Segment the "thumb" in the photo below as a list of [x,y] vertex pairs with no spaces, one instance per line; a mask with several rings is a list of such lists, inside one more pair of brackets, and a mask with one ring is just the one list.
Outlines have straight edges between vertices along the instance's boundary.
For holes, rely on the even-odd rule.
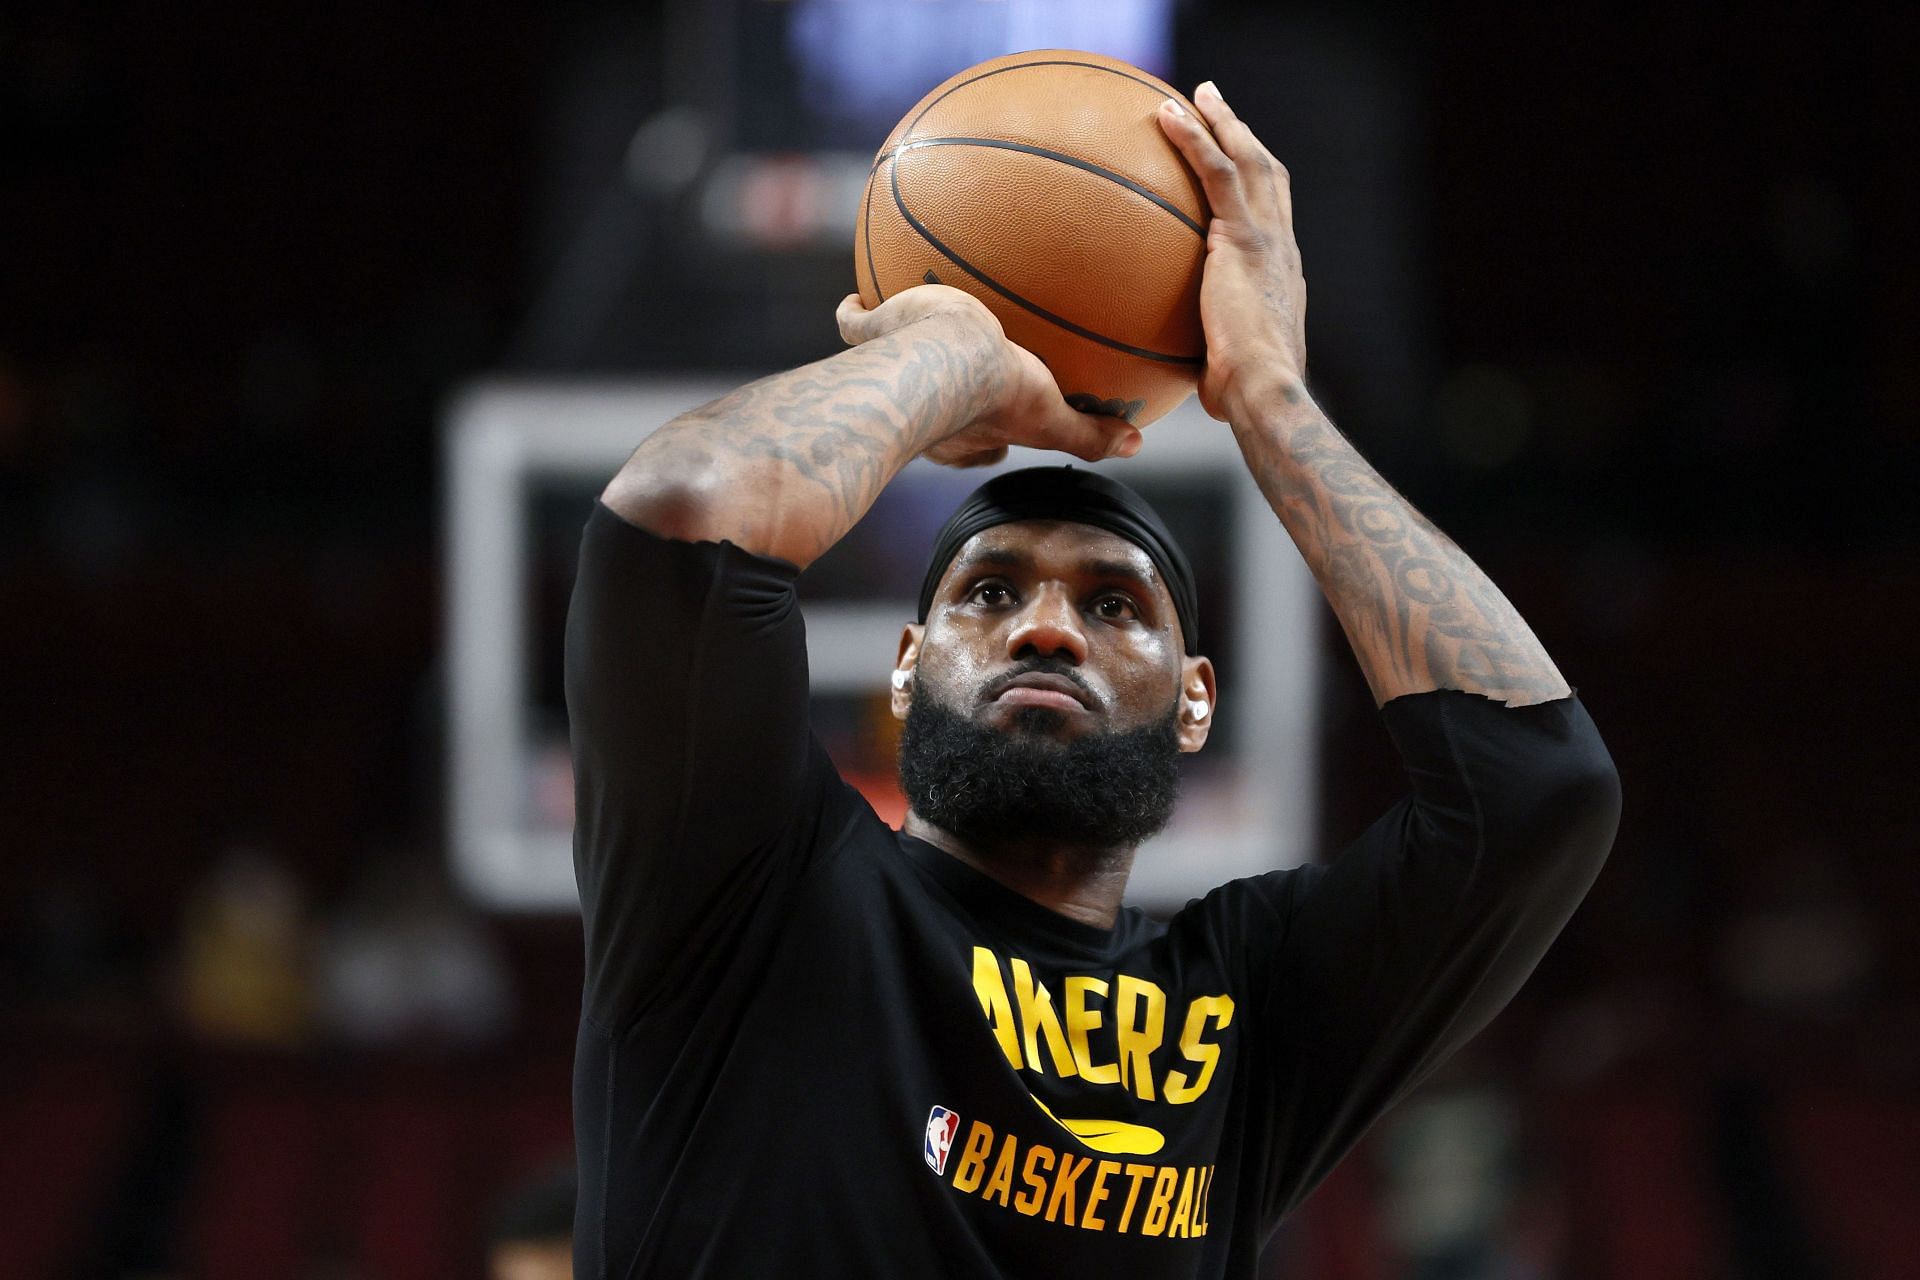
[[844,297],[836,309],[835,317],[842,339],[849,345],[857,345],[871,337],[871,312],[864,304],[859,294],[851,293]]

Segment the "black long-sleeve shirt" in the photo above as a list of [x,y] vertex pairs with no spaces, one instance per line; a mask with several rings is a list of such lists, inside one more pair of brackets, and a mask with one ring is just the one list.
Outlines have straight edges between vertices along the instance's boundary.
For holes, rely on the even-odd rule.
[[578,1276],[1247,1276],[1276,1221],[1323,1177],[1377,1115],[1501,1009],[1531,971],[1597,874],[1617,826],[1618,780],[1596,731],[1576,698],[1517,709],[1453,690],[1395,698],[1382,711],[1411,790],[1332,862],[1230,881],[1161,923],[1129,908],[1106,930],[1058,916],[927,844],[889,829],[839,776],[809,730],[807,662],[792,567],[729,545],[662,540],[598,507],[588,523],[568,626],[566,679],[578,786],[577,875],[585,917],[587,976],[574,1079],[581,1184],[575,1246]]

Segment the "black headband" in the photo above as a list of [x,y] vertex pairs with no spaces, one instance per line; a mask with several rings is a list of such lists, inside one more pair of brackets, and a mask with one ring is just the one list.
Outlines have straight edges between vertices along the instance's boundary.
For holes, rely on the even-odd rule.
[[1199,654],[1197,596],[1192,568],[1173,536],[1150,505],[1127,485],[1093,472],[1066,466],[1030,468],[996,475],[980,486],[964,501],[939,532],[919,598],[918,620],[924,624],[943,574],[967,541],[979,532],[1001,524],[1028,519],[1051,519],[1082,523],[1106,529],[1136,544],[1147,553],[1166,585],[1180,623],[1187,655]]

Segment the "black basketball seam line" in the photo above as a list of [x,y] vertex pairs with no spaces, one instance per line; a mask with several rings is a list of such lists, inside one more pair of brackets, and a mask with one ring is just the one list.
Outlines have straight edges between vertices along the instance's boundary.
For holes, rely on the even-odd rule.
[[1098,64],[1070,60],[1054,59],[1022,63],[985,72],[953,86],[928,103],[914,116],[901,135],[901,141],[891,150],[884,150],[876,156],[870,170],[870,176],[877,171],[880,165],[899,150],[909,140],[924,115],[945,98],[959,89],[983,79],[1020,69],[1045,66],[1072,66],[1110,73],[1143,85],[1160,93],[1166,86]]
[[870,173],[865,196],[862,224],[862,236],[870,275],[878,302],[884,302],[886,297],[879,280],[871,249],[871,201],[872,189],[878,168],[878,162]]
[[896,208],[916,234],[971,276],[1010,301],[1060,328],[1091,341],[1142,358],[1170,364],[1199,366],[1204,364],[1204,356],[1182,356],[1158,352],[1130,345],[1097,333],[1051,312],[1010,290],[972,265],[935,236],[907,209],[900,194],[898,178],[900,167],[897,163],[892,166],[890,185]]
[[954,85],[925,105],[914,117],[902,137],[902,143],[910,139],[919,122],[933,107],[959,89],[983,79],[1021,69],[1043,66],[1077,66],[1113,74],[1148,87],[1160,94],[1165,86],[1103,65],[1068,59],[1043,59],[999,68],[985,72]]
[[[1104,337],[1053,314],[1009,290],[955,254],[932,234],[906,208],[899,192],[898,179],[899,167],[896,162],[890,176],[890,186],[897,209],[917,234],[975,278],[1018,305],[1070,332],[1107,346],[1146,358],[1170,363],[1204,365],[1204,357],[1186,357],[1148,351]],[[881,163],[892,158],[910,141],[922,118],[948,96],[962,88],[987,78],[1021,69],[1048,66],[1073,66],[1113,74],[1162,94],[1167,86],[1104,65],[1073,59],[1037,59],[984,72],[953,85],[929,102],[912,118],[894,149],[876,157],[870,176],[876,174]],[[876,292],[881,290],[870,256],[869,265],[874,275]]]
[[1106,179],[1135,193],[1171,214],[1205,240],[1208,230],[1161,194],[1118,173],[1077,157],[1034,145],[999,139],[954,136],[914,140],[899,145],[889,156],[894,159],[903,151],[938,146],[978,146],[1012,150],[1056,161]]

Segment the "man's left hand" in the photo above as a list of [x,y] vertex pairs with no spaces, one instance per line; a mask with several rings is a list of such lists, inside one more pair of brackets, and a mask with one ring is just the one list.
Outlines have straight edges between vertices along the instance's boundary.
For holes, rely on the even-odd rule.
[[1303,385],[1306,365],[1304,326],[1306,295],[1300,254],[1294,236],[1289,174],[1208,82],[1199,86],[1192,99],[1206,122],[1202,124],[1171,98],[1160,107],[1159,123],[1201,181],[1212,211],[1200,303],[1208,357],[1199,390],[1203,408],[1216,419],[1231,420],[1248,398]]

